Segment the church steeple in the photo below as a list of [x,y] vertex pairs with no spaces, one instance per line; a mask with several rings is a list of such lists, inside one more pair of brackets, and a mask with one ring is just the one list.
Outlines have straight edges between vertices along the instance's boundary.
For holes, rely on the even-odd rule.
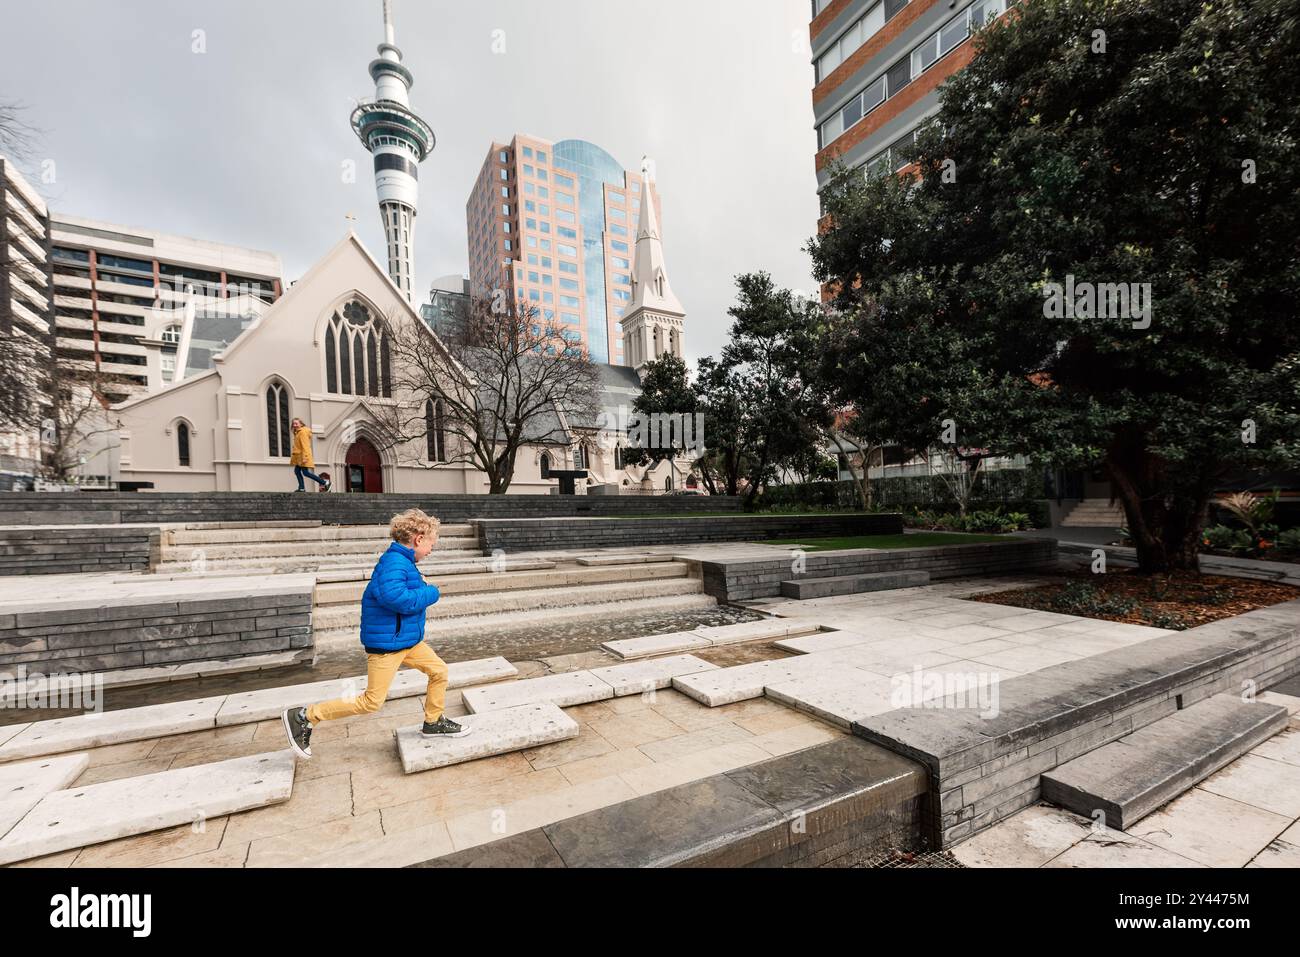
[[658,224],[648,158],[643,158],[641,207],[637,232],[630,308],[621,322],[624,333],[624,354],[626,362],[639,371],[647,363],[666,353],[682,356],[682,336],[685,313],[684,308],[673,292],[667,276],[662,240]]

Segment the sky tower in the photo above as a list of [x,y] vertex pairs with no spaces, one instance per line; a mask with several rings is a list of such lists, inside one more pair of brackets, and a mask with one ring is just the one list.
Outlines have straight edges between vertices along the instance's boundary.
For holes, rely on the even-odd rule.
[[352,128],[372,155],[380,212],[385,231],[389,276],[410,301],[413,273],[414,225],[418,202],[418,165],[435,147],[435,137],[431,127],[410,108],[409,90],[413,83],[413,75],[402,63],[402,53],[396,45],[390,0],[383,0],[385,39],[378,47],[379,57],[370,63],[369,70],[376,90],[374,98],[361,101],[351,115]]

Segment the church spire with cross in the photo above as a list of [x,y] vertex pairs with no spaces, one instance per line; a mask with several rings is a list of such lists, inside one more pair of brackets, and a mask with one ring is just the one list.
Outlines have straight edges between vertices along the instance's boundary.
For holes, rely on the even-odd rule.
[[668,279],[653,193],[649,159],[643,156],[642,171],[643,185],[632,278],[633,289],[629,311],[621,321],[624,338],[624,357],[628,365],[641,372],[646,364],[668,353],[681,357],[685,310],[672,290]]

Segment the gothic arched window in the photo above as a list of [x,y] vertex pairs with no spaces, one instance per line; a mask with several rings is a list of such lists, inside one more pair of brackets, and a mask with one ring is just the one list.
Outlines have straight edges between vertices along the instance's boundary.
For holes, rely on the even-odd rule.
[[391,397],[391,382],[388,333],[378,328],[371,310],[360,301],[352,300],[330,318],[325,335],[325,376],[327,391],[334,393]]
[[435,401],[431,399],[426,401],[425,408],[425,415],[427,450],[427,459],[431,462],[446,462],[444,418],[444,409],[441,399]]
[[191,466],[190,449],[190,429],[187,423],[182,420],[176,423],[178,463],[182,468]]
[[290,427],[291,419],[289,411],[288,389],[279,381],[270,383],[266,391],[266,401],[268,448],[270,457],[290,457],[292,448],[292,439]]
[[540,474],[541,478],[545,479],[550,477],[550,473],[551,465],[549,453],[544,452],[541,456],[540,461]]

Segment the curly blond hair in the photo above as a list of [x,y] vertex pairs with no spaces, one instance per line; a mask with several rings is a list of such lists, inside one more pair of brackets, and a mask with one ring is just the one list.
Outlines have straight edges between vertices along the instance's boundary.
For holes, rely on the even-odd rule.
[[412,508],[396,515],[392,519],[390,525],[390,534],[393,540],[405,545],[409,545],[417,535],[428,535],[436,533],[440,525],[440,521],[417,508]]

